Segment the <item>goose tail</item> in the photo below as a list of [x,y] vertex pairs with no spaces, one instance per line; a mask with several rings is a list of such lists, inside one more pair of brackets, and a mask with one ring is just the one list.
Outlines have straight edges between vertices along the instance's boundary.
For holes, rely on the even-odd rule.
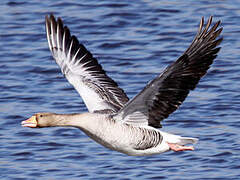
[[177,135],[172,134],[164,132],[161,131],[161,133],[166,142],[173,143],[181,145],[191,144],[195,144],[199,141],[198,140],[197,138],[188,137],[184,137]]
[[198,139],[196,138],[188,137],[184,137],[177,135],[172,134],[164,132],[161,132],[163,136],[163,139],[168,146],[169,150],[172,150],[176,152],[177,151],[183,151],[192,150],[190,151],[194,150],[194,147],[192,146],[184,146],[187,144],[194,144],[198,142]]
[[195,144],[199,141],[198,140],[197,138],[187,137],[181,137],[180,135],[178,144],[181,145],[191,144]]

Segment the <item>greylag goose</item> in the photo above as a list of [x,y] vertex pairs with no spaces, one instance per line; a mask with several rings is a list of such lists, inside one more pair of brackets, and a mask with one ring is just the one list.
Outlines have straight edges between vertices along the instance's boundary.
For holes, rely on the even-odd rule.
[[204,18],[201,19],[198,32],[188,49],[174,62],[170,65],[159,75],[147,84],[143,90],[130,100],[121,88],[106,73],[102,67],[87,49],[81,44],[80,44],[75,36],[70,34],[68,27],[64,26],[60,17],[56,20],[54,15],[46,16],[46,30],[47,38],[50,50],[56,62],[60,67],[63,74],[79,93],[88,108],[89,112],[78,114],[37,113],[27,120],[22,121],[22,126],[26,127],[37,128],[63,126],[75,127],[80,129],[95,141],[106,147],[129,155],[138,156],[157,154],[171,150],[176,151],[194,150],[193,146],[185,146],[188,144],[193,144],[197,142],[198,138],[183,137],[158,130],[161,126],[160,122],[166,118],[180,106],[191,90],[195,88],[201,77],[205,75],[220,49],[218,46],[222,40],[219,36],[222,30],[219,26],[220,21],[211,26],[212,21],[212,17],[210,17],[204,27]]

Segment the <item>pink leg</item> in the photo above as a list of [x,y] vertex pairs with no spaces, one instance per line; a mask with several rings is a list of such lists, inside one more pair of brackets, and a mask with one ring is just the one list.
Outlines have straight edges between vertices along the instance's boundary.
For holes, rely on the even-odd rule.
[[168,143],[170,149],[176,152],[179,151],[193,150],[195,149],[191,146],[186,146],[180,145],[173,143]]

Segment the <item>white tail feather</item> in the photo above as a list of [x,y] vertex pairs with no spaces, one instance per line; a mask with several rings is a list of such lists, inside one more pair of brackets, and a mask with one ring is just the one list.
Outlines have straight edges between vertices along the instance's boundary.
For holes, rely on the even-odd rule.
[[161,135],[162,134],[165,141],[171,143],[175,143],[181,145],[190,144],[194,144],[198,142],[198,139],[196,138],[187,137],[183,137],[176,135],[168,133],[161,131]]
[[177,144],[181,145],[190,144],[194,144],[198,142],[198,139],[197,138],[185,137],[181,137],[179,138],[180,142]]

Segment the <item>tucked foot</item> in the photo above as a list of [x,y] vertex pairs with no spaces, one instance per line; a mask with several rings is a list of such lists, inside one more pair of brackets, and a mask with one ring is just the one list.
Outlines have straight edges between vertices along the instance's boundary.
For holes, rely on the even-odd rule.
[[190,146],[185,146],[173,143],[168,143],[170,149],[176,152],[179,151],[194,150],[194,147]]

